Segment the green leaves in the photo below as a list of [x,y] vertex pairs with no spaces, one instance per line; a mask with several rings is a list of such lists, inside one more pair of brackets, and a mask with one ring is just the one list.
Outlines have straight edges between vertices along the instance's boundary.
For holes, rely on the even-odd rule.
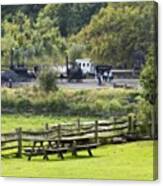
[[74,59],[81,58],[82,58],[82,56],[85,50],[85,46],[83,45],[73,43],[71,47],[70,47],[68,51],[68,55],[71,61],[73,62],[76,60]]
[[144,89],[143,93],[145,98],[150,104],[154,105],[156,103],[157,99],[158,90],[157,89],[157,66],[156,49],[151,47],[150,46],[149,51],[146,61],[147,61],[145,66],[141,74],[141,80],[140,78],[141,85],[142,85]]
[[[64,41],[61,37],[57,27],[54,27],[53,21],[47,16],[44,17],[41,13],[37,18],[36,22],[31,23],[31,21],[29,17],[20,11],[18,11],[14,17],[12,19],[13,21],[11,22],[6,19],[2,22],[3,35],[2,40],[2,64],[8,64],[10,57],[10,50],[13,49],[14,51],[14,62],[18,62],[23,63],[24,61],[28,63],[34,60],[35,57],[40,58],[44,56],[49,55],[49,57],[54,57],[54,55],[57,59],[60,54],[61,56],[61,50],[63,50]],[[55,62],[60,63],[60,61],[56,60],[55,61]]]
[[56,83],[57,77],[57,73],[49,69],[45,69],[42,71],[41,72],[39,76],[39,85],[42,90],[48,93],[50,91],[54,91],[58,90]]
[[[2,31],[2,63],[8,63],[10,56],[10,50],[14,48],[21,51],[22,59],[25,57],[27,63],[32,63],[37,58],[40,63],[43,58],[49,56],[49,61],[54,61],[52,62],[61,64],[67,52],[72,60],[84,56],[91,58],[97,63],[107,63],[116,66],[126,63],[128,68],[132,68],[136,61],[133,56],[140,51],[145,59],[145,55],[147,55],[149,46],[153,45],[155,37],[155,20],[156,14],[155,7],[156,7],[154,2],[130,2],[124,3],[99,3],[65,4],[52,4],[44,5],[43,7],[35,5],[27,6],[14,6],[15,11],[11,11],[9,7],[5,6],[3,8]],[[34,16],[32,12],[36,7],[37,12]],[[29,53],[28,58],[24,56],[24,53]],[[11,17],[9,12],[13,15]],[[5,8],[7,13],[5,14]],[[50,60],[55,58],[55,60]]]
[[147,2],[131,3],[110,3],[106,8],[102,8],[100,12],[93,17],[92,18],[90,23],[84,28],[74,37],[73,36],[73,41],[75,41],[89,46],[90,50],[89,53],[91,58],[93,58],[95,62],[101,63],[105,62],[106,63],[117,65],[125,63],[127,60],[128,68],[133,66],[134,62],[132,56],[135,51],[141,51],[146,54],[148,47],[153,44],[154,40],[153,41],[155,29],[154,24],[154,16],[156,15],[155,6],[154,2]]

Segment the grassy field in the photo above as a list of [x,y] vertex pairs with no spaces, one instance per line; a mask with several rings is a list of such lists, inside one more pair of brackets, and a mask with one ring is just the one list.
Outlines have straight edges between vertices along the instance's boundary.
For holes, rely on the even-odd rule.
[[[93,151],[94,157],[89,157],[86,151],[79,152],[78,158],[74,158],[70,153],[66,154],[64,160],[61,160],[55,155],[50,156],[50,160],[48,161],[42,160],[42,157],[34,157],[30,163],[25,156],[21,159],[11,158],[13,159],[8,158],[2,159],[2,176],[25,177],[37,177],[60,178],[77,178],[84,179],[82,178],[95,179],[108,179],[149,180],[153,180],[154,175],[153,170],[153,141],[145,141],[143,142],[139,142],[131,143],[120,145],[106,145],[98,148]],[[16,128],[21,127],[25,130],[36,130],[40,128],[44,128],[45,123],[54,124],[61,123],[74,122],[74,124],[79,117],[70,117],[35,115],[14,115],[2,114],[2,132],[7,132],[12,131]],[[90,117],[85,118],[84,117],[80,119],[84,121],[89,120],[94,120],[98,118]]]
[[85,151],[80,152],[78,158],[73,158],[70,154],[66,154],[64,160],[58,159],[56,155],[51,155],[49,161],[42,160],[42,157],[34,157],[32,161],[28,162],[25,156],[23,159],[2,159],[2,176],[25,177],[37,177],[60,178],[73,178],[106,179],[110,179],[145,180],[153,180],[153,141],[145,141],[143,142],[137,142],[120,145],[108,145],[95,149],[93,152],[95,156],[93,157],[88,157],[87,152]]
[[[72,116],[53,116],[35,115],[25,115],[15,114],[11,115],[7,114],[2,114],[1,121],[2,125],[2,133],[5,132],[10,132],[15,130],[16,128],[21,127],[25,130],[25,129],[28,130],[34,129],[32,130],[40,129],[45,127],[45,123],[48,123],[49,125],[65,123],[74,123],[77,121],[78,117]],[[80,117],[81,121],[90,121],[97,119],[94,117],[90,117],[84,118],[86,117]]]

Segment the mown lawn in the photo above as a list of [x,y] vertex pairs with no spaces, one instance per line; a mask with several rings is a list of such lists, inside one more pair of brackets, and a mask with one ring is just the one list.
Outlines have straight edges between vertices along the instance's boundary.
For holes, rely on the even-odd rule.
[[60,178],[74,178],[105,179],[109,179],[146,180],[154,180],[153,165],[153,141],[145,141],[143,142],[137,142],[119,145],[108,145],[95,149],[93,152],[95,156],[89,158],[86,151],[79,152],[79,158],[73,158],[70,154],[66,154],[64,160],[58,159],[56,155],[51,155],[49,161],[42,160],[42,157],[34,157],[32,161],[27,161],[26,157],[23,157],[23,159],[2,159],[2,176],[27,177],[37,177]]
[[[33,130],[42,129],[45,127],[45,123],[47,123],[50,125],[66,123],[76,123],[78,118],[78,116],[54,116],[36,115],[25,115],[15,114],[11,115],[7,114],[3,114],[1,117],[1,124],[2,130],[1,128],[2,133],[5,132],[9,132],[13,131],[17,128],[22,127],[22,129],[27,130]],[[90,121],[95,120],[95,117],[80,117],[80,120],[83,121]]]

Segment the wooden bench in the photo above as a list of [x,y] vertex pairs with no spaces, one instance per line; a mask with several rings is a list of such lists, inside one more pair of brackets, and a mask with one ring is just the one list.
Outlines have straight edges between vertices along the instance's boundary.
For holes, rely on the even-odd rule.
[[48,155],[53,154],[58,154],[58,158],[59,157],[62,159],[64,159],[63,153],[65,153],[69,150],[68,149],[67,147],[59,147],[57,148],[56,148],[52,149],[54,148],[45,149],[45,155],[44,159],[48,160],[48,158],[49,160]]
[[25,151],[25,155],[27,156],[29,161],[31,160],[32,156],[34,156],[43,155],[44,157],[45,153],[44,149],[36,148],[27,148],[23,151]]
[[48,155],[52,154],[56,154],[62,159],[64,159],[63,154],[69,151],[73,154],[71,155],[77,156],[77,152],[83,150],[87,150],[89,155],[89,156],[93,156],[91,150],[95,148],[100,145],[97,143],[92,143],[90,138],[88,137],[84,137],[78,136],[80,137],[63,138],[59,140],[54,139],[42,140],[33,140],[33,146],[30,148],[26,148],[25,151],[25,155],[27,155],[29,161],[34,156],[43,156],[43,160],[44,159],[48,160]]
[[48,160],[48,155],[51,154],[58,154],[58,158],[59,157],[62,159],[64,159],[63,153],[66,153],[68,149],[69,148],[64,147],[48,148],[47,149],[35,147],[36,148],[26,148],[25,151],[25,155],[28,156],[28,160],[30,161],[31,160],[33,156],[43,156],[43,159]]
[[73,143],[73,145],[70,150],[71,150],[72,154],[72,155],[77,156],[77,152],[83,150],[87,150],[90,157],[91,156],[92,158],[93,154],[91,150],[96,148],[100,145],[96,143],[95,144],[91,144],[79,145],[74,145]]
[[48,148],[46,149],[38,147],[32,148],[26,148],[25,151],[25,155],[28,156],[28,161],[30,161],[31,160],[33,156],[43,156],[44,161],[45,160],[49,160],[48,155],[54,154],[57,154],[61,159],[65,159],[64,158],[63,154],[69,151],[73,153],[72,154],[73,156],[77,156],[77,153],[78,151],[87,150],[90,157],[91,156],[92,158],[93,154],[91,150],[96,148],[99,144],[94,144],[78,145],[74,145],[73,143],[73,146],[68,148],[69,147],[64,147]]

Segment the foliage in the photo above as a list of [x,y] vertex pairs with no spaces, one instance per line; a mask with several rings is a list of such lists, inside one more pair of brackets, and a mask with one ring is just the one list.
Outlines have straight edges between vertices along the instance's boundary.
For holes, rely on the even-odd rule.
[[[62,63],[65,56],[66,52],[68,46],[64,37],[76,33],[85,25],[89,22],[93,14],[97,13],[101,7],[105,6],[106,3],[90,3],[84,4],[85,3],[80,4],[60,4],[38,5],[6,5],[2,6],[2,65],[9,65],[11,58],[11,49],[14,54],[13,59],[15,63],[20,64],[18,63],[32,64],[45,63],[45,61],[54,64],[58,64]],[[49,60],[43,60],[47,55]]]
[[46,5],[40,4],[35,4],[31,5],[3,5],[1,6],[2,22],[5,19],[9,19],[7,20],[12,21],[13,16],[16,15],[17,12],[20,11],[29,16],[31,20],[35,20],[35,17],[36,19],[38,12]]
[[115,99],[115,98],[111,100],[109,104],[110,104],[110,109],[112,113],[116,113],[120,111],[122,107],[122,105],[119,100],[118,102],[118,99]]
[[41,71],[39,75],[39,85],[42,90],[46,92],[53,91],[54,91],[58,90],[56,80],[57,82],[57,76],[56,72],[52,71],[54,70],[47,69],[45,69]]
[[122,2],[120,3],[109,3],[107,7],[101,9],[99,13],[92,17],[90,23],[83,28],[77,35],[72,37],[71,40],[73,42],[77,42],[83,44],[87,47],[87,54],[97,62],[100,63],[107,63],[112,64],[115,66],[125,64],[129,67],[131,67],[135,64],[139,63],[141,64],[145,63],[144,58],[147,52],[147,48],[154,44],[155,30],[156,4],[153,2],[128,2],[126,3]]
[[73,43],[69,49],[68,50],[68,54],[70,61],[74,62],[76,59],[81,58],[82,58],[85,48],[85,46],[78,44]]
[[[152,47],[149,47],[149,50],[147,58],[147,62],[141,74],[140,81],[143,88],[143,97],[145,98],[146,102],[147,103],[143,105],[148,105],[148,108],[144,108],[143,113],[144,111],[144,114],[148,119],[152,125],[152,136],[157,138],[158,134],[158,81],[158,76],[157,78],[158,73],[157,55],[157,48],[155,45],[152,49]],[[148,114],[147,112],[148,110]]]
[[157,60],[156,55],[157,57],[156,50],[157,49],[151,48],[150,47],[146,62],[146,64],[141,74],[140,81],[144,91],[143,90],[143,94],[145,98],[150,104],[154,105],[156,103],[157,97],[157,65]]
[[[128,97],[135,97],[139,94],[138,90],[135,94],[135,90],[111,89],[105,90],[107,89],[93,90],[78,90],[60,89],[56,92],[51,91],[47,94],[43,91],[38,88],[34,87],[35,88],[25,87],[27,88],[7,89],[2,89],[2,111],[3,113],[8,110],[17,113],[17,112],[22,113],[46,114],[61,115],[68,115],[91,116],[97,116],[105,118],[116,115],[120,116],[122,115],[126,115],[130,112],[134,112],[137,105],[132,104],[129,111],[128,106],[130,103]],[[28,103],[27,106],[22,107],[22,104],[26,103],[24,102]]]
[[54,27],[52,21],[47,17],[43,18],[42,16],[41,19],[39,14],[37,17],[36,22],[32,22],[32,25],[30,18],[26,15],[24,14],[20,11],[18,11],[15,16],[14,15],[11,22],[6,19],[2,22],[2,64],[9,64],[11,57],[11,49],[13,52],[13,61],[17,63],[23,63],[28,64],[31,60],[35,60],[36,57],[38,61],[46,56],[48,56],[53,59],[52,63],[60,63],[62,60],[61,54],[65,49],[65,42],[64,38],[61,38],[60,34],[57,28],[58,27]]
[[[11,49],[14,49],[14,61],[22,63],[46,63],[46,61],[53,64],[59,64],[63,63],[66,53],[70,53],[70,58],[74,59],[80,56],[85,56],[93,59],[97,63],[108,63],[117,66],[124,65],[129,68],[139,64],[140,65],[144,64],[146,55],[148,55],[148,47],[153,45],[155,36],[156,26],[156,21],[155,21],[157,14],[155,2],[123,2],[119,3],[81,3],[37,5],[29,5],[2,6],[2,64],[9,64]],[[48,58],[48,61],[43,59]]]
[[47,17],[51,19],[52,20],[54,25],[56,25],[59,29],[62,36],[66,37],[72,34],[76,34],[84,25],[88,24],[92,16],[93,15],[97,13],[100,9],[102,7],[106,5],[106,3],[72,3],[74,4],[71,3],[67,4],[50,4],[45,6],[44,9],[41,10],[41,14],[43,17]]

